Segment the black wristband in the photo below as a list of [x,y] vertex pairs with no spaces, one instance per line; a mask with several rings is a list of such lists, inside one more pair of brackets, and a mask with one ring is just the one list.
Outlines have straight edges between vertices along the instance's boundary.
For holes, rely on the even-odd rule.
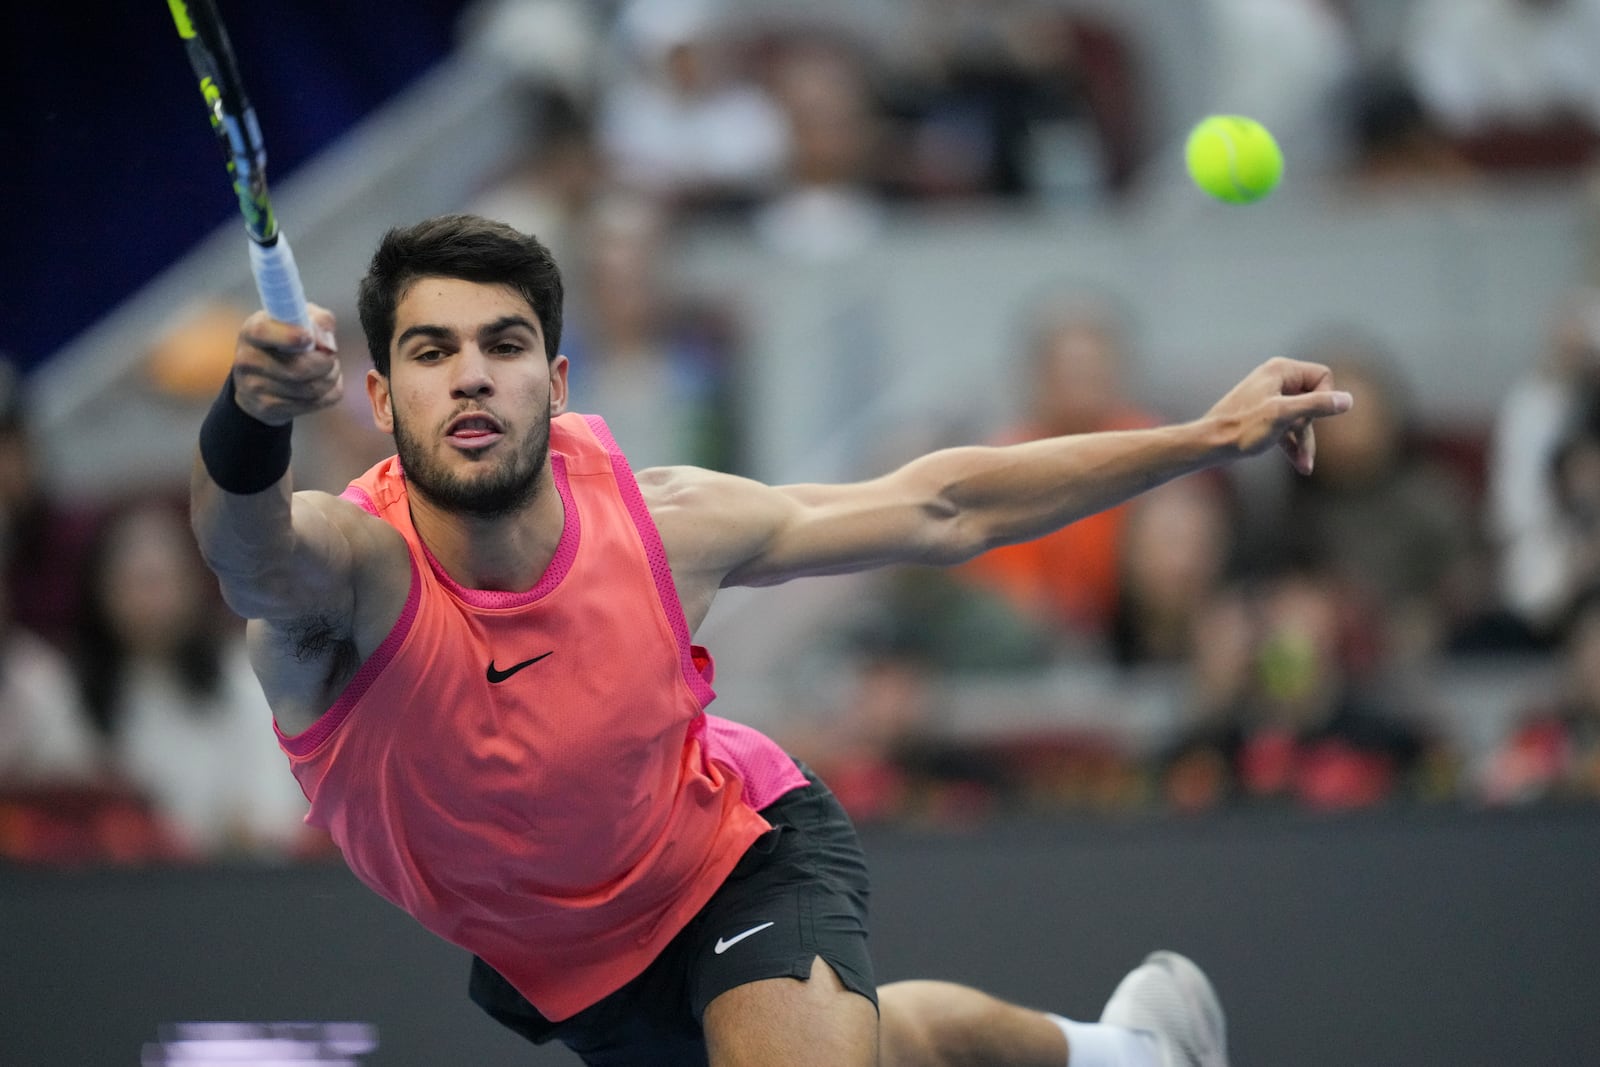
[[244,412],[236,403],[234,382],[230,373],[219,395],[203,421],[199,437],[200,457],[210,477],[222,490],[239,495],[255,494],[273,486],[285,476],[290,466],[292,425],[271,426]]

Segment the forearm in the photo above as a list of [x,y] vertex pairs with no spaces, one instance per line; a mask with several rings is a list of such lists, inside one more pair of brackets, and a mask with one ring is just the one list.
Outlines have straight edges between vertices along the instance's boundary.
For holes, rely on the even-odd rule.
[[1161,483],[1220,463],[1234,454],[1228,433],[1211,418],[1193,422],[1150,429],[1098,433],[1046,439],[1001,447],[952,449],[928,455],[910,465],[906,472],[935,484],[940,513],[947,516],[949,533],[937,551],[961,560],[996,546],[1034,539],[1084,517],[1119,504]]
[[265,618],[277,615],[276,603],[285,599],[284,578],[296,546],[292,515],[292,482],[288,473],[267,489],[250,494],[231,493],[219,487],[197,455],[191,479],[191,521],[202,555],[218,578],[225,600],[236,612],[248,618]]
[[1310,474],[1315,453],[1311,421],[1349,410],[1351,395],[1331,389],[1331,373],[1321,365],[1274,358],[1260,365],[1196,421],[1153,429],[1097,433],[1006,446],[947,449],[919,458],[880,478],[843,485],[810,484],[768,487],[744,479],[670,472],[650,484],[651,508],[675,568],[710,575],[722,585],[768,585],[807,575],[838,574],[894,563],[953,564],[993,547],[1036,538],[1182,475],[1280,446],[1298,471]]

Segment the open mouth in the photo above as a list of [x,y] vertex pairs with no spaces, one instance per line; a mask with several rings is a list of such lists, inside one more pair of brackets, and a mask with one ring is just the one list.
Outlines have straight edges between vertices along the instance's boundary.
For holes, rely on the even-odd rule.
[[456,418],[447,426],[446,436],[456,447],[469,450],[474,450],[486,448],[500,440],[504,435],[504,431],[498,421],[491,416],[481,413],[469,413]]

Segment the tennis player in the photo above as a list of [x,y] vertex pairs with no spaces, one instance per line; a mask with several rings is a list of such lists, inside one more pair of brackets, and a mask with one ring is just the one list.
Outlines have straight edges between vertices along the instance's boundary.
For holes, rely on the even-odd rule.
[[353,871],[372,889],[475,957],[469,993],[491,1016],[536,1042],[562,1041],[590,1064],[743,1067],[982,1064],[1099,1067],[1226,1065],[1224,1014],[1203,972],[1179,954],[1155,952],[1122,981],[1097,1022],[1072,1022],[939,981],[876,985],[868,950],[867,875],[853,827],[824,784],[756,730],[710,715],[712,658],[691,639],[718,590],[904,562],[954,564],[995,545],[1033,538],[1179,476],[1281,446],[1302,473],[1313,466],[1312,422],[1350,407],[1324,367],[1276,358],[1258,367],[1197,421],[1158,428],[934,452],[868,483],[774,486],[685,466],[633,471],[599,417],[568,412],[568,360],[560,354],[562,280],[538,240],[482,218],[453,215],[388,233],[359,288],[359,312],[374,364],[364,383],[378,427],[393,435],[397,451],[336,496],[291,490],[291,422],[337,401],[343,389],[328,312],[316,308],[311,331],[253,314],[242,327],[231,375],[202,428],[193,481],[193,526],[231,606],[249,620],[250,649],[286,755],[311,804],[309,822],[330,832]]

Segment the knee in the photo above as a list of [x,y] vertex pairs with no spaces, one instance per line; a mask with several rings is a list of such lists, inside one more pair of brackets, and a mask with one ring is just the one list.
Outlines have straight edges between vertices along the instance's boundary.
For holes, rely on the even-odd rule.
[[1001,1005],[988,996],[955,984],[932,981],[903,981],[882,986],[878,989],[881,1015],[881,1067],[962,1067],[991,1062],[987,1054],[996,1020],[992,1016]]
[[928,1002],[928,982],[904,981],[880,986],[878,990],[880,1017],[880,1067],[936,1067],[941,1062],[937,1057],[937,1045],[933,1031],[933,1019]]

